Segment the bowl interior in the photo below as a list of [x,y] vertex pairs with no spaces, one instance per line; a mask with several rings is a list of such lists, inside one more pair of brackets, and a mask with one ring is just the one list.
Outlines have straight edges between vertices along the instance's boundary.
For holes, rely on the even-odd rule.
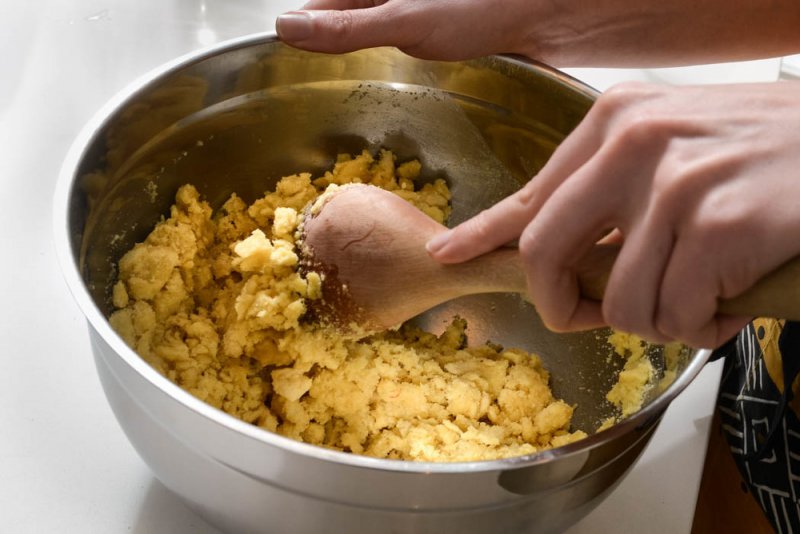
[[[456,224],[515,191],[541,168],[560,141],[576,126],[593,102],[594,92],[559,73],[510,58],[492,57],[468,62],[446,63],[416,60],[391,49],[373,49],[340,56],[320,55],[299,51],[270,39],[184,63],[136,92],[104,123],[85,152],[70,197],[71,246],[92,299],[104,313],[111,313],[110,290],[116,275],[115,265],[123,253],[145,237],[173,202],[175,192],[183,183],[193,183],[215,208],[234,192],[250,202],[272,189],[280,177],[302,171],[318,173],[332,166],[337,153],[389,148],[402,160],[418,158],[423,166],[423,181],[444,178],[452,188],[454,210],[449,224]],[[432,332],[441,331],[455,313],[467,319],[470,343],[492,342],[538,352],[551,372],[555,394],[576,405],[574,427],[590,432],[615,409],[604,399],[622,363],[618,358],[609,359],[608,331],[556,335],[544,328],[532,307],[514,295],[486,295],[458,299],[422,315],[417,321]],[[660,346],[648,350],[660,373],[665,363]],[[686,350],[678,371],[684,368],[690,352]]]

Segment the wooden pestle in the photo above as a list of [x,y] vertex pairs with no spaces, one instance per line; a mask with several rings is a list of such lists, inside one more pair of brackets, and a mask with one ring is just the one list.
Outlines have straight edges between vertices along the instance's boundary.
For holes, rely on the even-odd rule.
[[[312,311],[322,320],[342,326],[358,325],[369,331],[393,327],[441,303],[464,295],[495,292],[527,293],[527,283],[518,250],[510,248],[502,248],[460,264],[443,265],[433,260],[426,251],[425,244],[431,237],[446,228],[394,194],[373,186],[356,184],[343,187],[329,194],[307,210],[302,230],[303,251],[302,268],[306,271],[319,271],[323,276],[322,299],[312,302]],[[800,320],[800,257],[787,263],[738,296],[720,301],[719,311],[728,315],[763,316]],[[581,293],[586,298],[602,300],[608,277],[619,250],[615,245],[597,245],[585,258],[577,272]]]

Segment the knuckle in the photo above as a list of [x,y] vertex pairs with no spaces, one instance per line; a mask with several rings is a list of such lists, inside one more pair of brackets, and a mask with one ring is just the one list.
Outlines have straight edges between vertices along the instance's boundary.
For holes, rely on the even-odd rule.
[[676,139],[671,142],[669,149],[664,154],[658,167],[654,181],[656,192],[666,194],[679,195],[684,198],[694,200],[693,204],[704,203],[706,208],[711,208],[715,211],[726,210],[736,202],[730,202],[736,199],[737,193],[729,188],[718,189],[713,185],[723,176],[730,175],[732,171],[728,162],[718,154],[711,157],[697,143],[685,142]]
[[630,300],[632,296],[626,292],[622,293],[611,288],[604,297],[602,304],[602,312],[604,321],[611,327],[617,330],[625,332],[634,333],[647,337],[651,337],[654,331],[654,327],[649,318],[637,312],[632,308]]
[[[746,254],[737,244],[739,236],[746,235],[763,238],[757,227],[752,224],[753,218],[748,214],[746,209],[736,204],[723,205],[713,208],[702,201],[688,216],[684,223],[680,237],[688,254],[692,254],[699,258],[706,258],[704,262],[721,273],[726,267],[725,263],[740,263],[747,266],[747,257],[759,258],[760,254]],[[714,258],[708,256],[708,251],[716,251]],[[719,259],[726,258],[724,262]]]
[[720,272],[719,288],[718,292],[720,297],[724,299],[732,298],[742,293],[752,285],[758,278],[757,271],[753,264],[756,261],[752,259],[746,259],[739,262],[733,262]]
[[643,107],[631,110],[619,119],[616,124],[618,131],[616,136],[620,144],[638,150],[646,150],[660,147],[668,137],[670,130],[669,119],[650,109]]
[[480,241],[488,240],[492,236],[493,232],[492,226],[486,211],[481,211],[479,214],[465,222],[463,228],[465,233],[469,235],[472,239]]
[[525,184],[515,195],[516,200],[523,209],[531,209],[536,204],[538,185],[536,177],[534,177]]
[[657,330],[664,336],[674,339],[683,339],[681,335],[684,330],[684,326],[678,315],[672,313],[665,309],[661,309],[656,317],[655,324]]
[[639,330],[638,326],[628,313],[619,305],[618,300],[614,298],[613,294],[608,294],[604,298],[602,305],[602,310],[603,318],[610,327],[626,332],[631,332]]
[[[548,329],[554,332],[569,332],[572,328],[572,321],[574,313],[578,305],[577,299],[571,300],[566,299],[561,295],[557,295],[560,299],[557,306],[549,306],[545,307],[537,306],[537,310],[542,320]],[[536,306],[536,301],[533,302]]]
[[639,82],[624,82],[613,86],[600,95],[594,106],[594,110],[607,117],[612,117],[620,112],[629,108],[648,96],[653,90],[650,85]]
[[613,134],[613,138],[621,148],[656,148],[661,147],[673,129],[674,118],[660,107],[655,100],[661,89],[638,82],[629,82],[612,87],[598,99],[596,106],[602,120],[606,123]]
[[394,3],[383,0],[375,0],[380,6],[383,20],[393,20],[393,25],[403,30],[392,33],[392,44],[397,47],[406,54],[423,59],[454,59],[440,46],[436,46],[437,36],[441,40],[444,29],[433,22],[436,17],[432,16],[424,17],[420,16],[419,6],[414,3]]
[[635,81],[625,81],[614,85],[604,93],[616,97],[623,97],[627,100],[646,97],[657,92],[657,86],[645,82]]
[[[663,156],[654,174],[653,181],[653,193],[658,196],[661,202],[680,202],[685,196],[693,194],[695,174],[687,165],[684,154],[679,151],[672,150]],[[673,209],[674,206],[670,205],[667,209]]]
[[706,210],[701,209],[699,214],[695,218],[693,234],[688,243],[692,252],[701,254],[705,251],[712,250],[719,251],[724,250],[732,235],[738,234],[736,220],[739,217],[735,214],[715,213],[702,213]]
[[709,346],[714,343],[716,339],[716,335],[703,326],[706,323],[697,317],[689,317],[690,314],[680,312],[681,307],[671,306],[661,306],[655,320],[655,325],[658,332],[667,338],[679,341],[695,347],[704,347]]
[[548,245],[546,239],[539,236],[533,229],[524,231],[519,239],[518,248],[524,263],[529,271],[535,269],[548,259],[552,257],[552,254],[547,254]]
[[340,11],[331,11],[328,20],[328,27],[332,37],[338,40],[345,40],[352,35],[353,21],[353,16],[351,11],[345,10]]
[[[710,244],[722,246],[724,250],[730,248],[732,238],[745,234],[753,235],[760,232],[759,226],[752,224],[763,217],[763,207],[756,202],[743,202],[741,193],[729,187],[716,187],[708,191],[698,191],[696,195],[699,199],[693,217],[699,237],[704,240],[709,240]],[[767,237],[760,234],[758,237]]]

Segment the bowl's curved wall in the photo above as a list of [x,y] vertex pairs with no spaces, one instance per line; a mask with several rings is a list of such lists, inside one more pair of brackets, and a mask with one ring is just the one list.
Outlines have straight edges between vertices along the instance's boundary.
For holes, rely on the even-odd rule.
[[[65,277],[88,319],[97,366],[109,401],[128,437],[159,478],[217,525],[239,530],[371,532],[385,526],[412,531],[510,531],[536,528],[559,529],[585,515],[621,477],[647,443],[667,403],[700,371],[708,351],[691,354],[676,382],[630,420],[575,444],[523,458],[458,464],[425,464],[358,457],[294,442],[238,421],[197,400],[155,372],[120,340],[106,322],[115,262],[167,212],[178,186],[191,180],[214,206],[233,192],[251,200],[273,186],[280,176],[306,170],[319,171],[330,166],[336,153],[390,148],[402,159],[419,157],[429,179],[445,177],[452,187],[456,223],[501,199],[538,171],[557,144],[576,126],[593,102],[594,91],[549,68],[503,56],[458,63],[419,61],[391,49],[376,49],[340,56],[311,54],[286,47],[269,35],[243,38],[175,61],[133,85],[101,111],[78,138],[64,165],[55,199],[57,246]],[[553,374],[555,394],[576,405],[575,425],[590,431],[612,411],[604,398],[616,371],[596,354],[609,351],[601,333],[558,335],[546,331],[531,307],[512,296],[489,296],[464,298],[427,313],[420,321],[433,330],[455,312],[469,320],[472,342],[494,341],[538,352]],[[658,349],[651,356],[660,363]]]

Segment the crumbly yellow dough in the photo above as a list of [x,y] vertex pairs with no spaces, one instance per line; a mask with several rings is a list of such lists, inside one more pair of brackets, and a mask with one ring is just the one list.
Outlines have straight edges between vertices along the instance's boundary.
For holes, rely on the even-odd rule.
[[320,278],[317,274],[299,275],[295,234],[302,208],[332,184],[370,183],[392,191],[442,223],[449,214],[450,192],[443,180],[418,187],[419,162],[396,164],[393,154],[383,151],[376,159],[366,152],[355,158],[340,156],[333,170],[314,180],[307,172],[282,178],[275,189],[249,206],[234,194],[215,214],[190,184],[179,188],[170,216],[157,225],[143,243],[138,244],[119,261],[119,279],[111,294],[117,310],[109,319],[114,329],[154,368],[195,396],[243,420],[294,439],[373,457],[428,461],[469,461],[522,455],[581,439],[586,433],[568,431],[573,407],[553,397],[549,385],[549,376],[536,355],[489,345],[466,347],[465,322],[457,318],[440,337],[406,326],[359,340],[303,320],[308,300],[320,297]]
[[[622,417],[627,417],[640,409],[644,401],[646,392],[653,382],[655,372],[651,360],[645,356],[646,344],[643,339],[633,334],[616,331],[609,336],[609,342],[617,355],[625,356],[626,360],[623,368],[620,373],[617,381],[605,397],[620,410]],[[607,428],[607,423],[603,423],[601,429]]]

